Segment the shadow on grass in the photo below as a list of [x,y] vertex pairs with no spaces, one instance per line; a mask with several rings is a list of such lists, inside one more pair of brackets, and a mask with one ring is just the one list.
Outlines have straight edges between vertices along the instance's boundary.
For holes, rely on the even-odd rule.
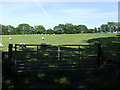
[[[85,68],[89,65],[89,63],[86,62],[94,62],[92,65],[92,67],[96,68],[96,63],[96,58],[92,57],[85,57],[87,56],[96,54],[95,50],[92,48],[96,48],[94,47],[87,47],[86,45],[86,48],[81,47],[80,50],[88,50],[89,48],[90,53],[83,51],[82,52],[76,51],[80,49],[79,48],[67,47],[60,47],[60,50],[67,50],[59,53],[54,50],[56,50],[59,48],[55,47],[39,47],[39,51],[37,52],[26,52],[29,51],[35,51],[36,47],[30,47],[23,50],[19,50],[19,49],[17,50],[21,52],[13,52],[13,63],[15,59],[16,60],[21,61],[19,62],[18,63],[18,67],[23,68],[27,70],[42,70],[49,70],[45,72],[26,72],[18,73],[12,72],[10,73],[8,69],[9,65],[4,63],[3,66],[5,70],[3,74],[4,74],[3,84],[3,88],[7,87],[8,88],[38,88],[36,87],[43,88],[48,88],[46,87],[53,88],[59,88],[78,87],[85,87],[87,86],[83,83],[82,83],[86,76],[87,76],[86,72],[82,71],[73,71],[81,68],[78,66],[81,66]],[[74,69],[71,71],[62,71],[65,69]],[[28,60],[35,61],[33,62],[23,62],[26,61]],[[51,49],[55,51],[56,52],[49,52]],[[95,59],[92,61],[86,60],[88,59]],[[26,64],[23,66],[19,66],[21,64]],[[14,65],[12,71],[14,71],[15,70]],[[20,72],[20,70],[22,71],[24,69],[19,69]],[[58,59],[58,54],[60,54],[59,57]],[[59,71],[57,70],[62,69]],[[50,58],[47,57],[49,56]],[[85,60],[87,61],[84,61]],[[36,66],[38,67],[35,67]],[[67,66],[69,67],[66,67]],[[74,66],[76,67],[73,67]],[[5,68],[6,67],[8,68]],[[46,68],[43,68],[44,67]],[[75,83],[77,84],[74,84]]]
[[[12,88],[12,89],[21,88],[27,89],[28,88],[97,88],[99,87],[104,88],[108,88],[113,87],[111,88],[117,87],[115,88],[119,87],[118,82],[118,81],[110,76],[106,73],[101,71],[94,71],[90,73],[82,71],[51,71],[47,72],[42,71],[44,72],[25,72],[21,73],[9,72],[3,73],[3,88],[7,89]],[[65,47],[60,48],[64,50],[69,50],[69,52],[61,52],[60,54],[65,57],[59,59],[63,60],[64,63],[75,63],[75,61],[77,65],[79,64],[81,65],[81,60],[84,59],[92,59],[89,57],[90,58],[79,57],[79,53],[83,56],[93,55],[95,53],[93,53],[90,48],[90,53],[87,52],[89,51],[84,52],[84,51],[80,53],[79,51],[73,51],[78,49],[75,48]],[[20,53],[22,52],[15,53],[14,51],[14,54],[17,54],[13,57],[22,60],[30,60],[39,61],[40,59],[45,60],[47,56],[55,56],[51,59],[54,60],[58,59],[58,57],[56,57],[58,54],[59,53],[52,53],[54,52],[48,53],[46,53],[46,51],[42,51],[37,52],[29,53],[24,52]],[[111,42],[115,45],[117,44],[119,42],[114,42],[117,41],[117,38],[113,37],[110,38],[101,38],[88,40],[89,43],[93,43],[95,41],[99,41],[102,43],[104,52],[105,55],[111,55],[111,53],[115,53],[116,54],[114,49],[117,49],[116,45],[114,48],[113,50],[110,50],[110,46]],[[78,55],[78,57],[66,57],[67,56],[76,56],[74,55]],[[48,64],[48,62],[44,62],[41,64]],[[53,50],[56,50],[57,48],[58,47],[54,47]],[[34,48],[29,48],[29,50],[34,50]],[[88,49],[87,47],[85,48],[80,48],[83,49]],[[106,50],[109,50],[111,51],[110,53]],[[51,64],[57,64],[53,62],[52,62]],[[92,48],[93,52],[95,49]],[[50,60],[48,57],[47,60]],[[55,66],[53,67],[57,67],[59,66]],[[111,41],[111,39],[112,39],[114,40]],[[47,50],[49,50],[48,48]],[[78,61],[79,59],[80,61]],[[36,64],[35,62],[34,64]],[[105,42],[106,41],[108,42]],[[26,57],[28,58],[25,58]]]
[[[118,35],[115,37],[101,38],[91,39],[87,41],[87,42],[91,44],[95,42],[95,41],[99,41],[101,43],[103,52],[104,59],[104,63],[101,67],[101,69],[94,72],[93,75],[96,77],[91,81],[92,80],[88,80],[88,82],[90,86],[91,87],[98,88],[96,87],[107,88],[120,88],[119,84],[120,82],[119,75],[120,77],[120,59],[119,61],[120,57],[120,35]],[[95,82],[95,86],[94,84]]]
[[94,41],[99,41],[102,45],[103,55],[104,53],[104,59],[108,59],[112,60],[112,62],[120,63],[120,59],[119,61],[120,57],[120,36],[117,35],[117,37],[114,37],[102,38],[91,39],[87,41],[89,43],[91,43],[89,44],[96,42]]

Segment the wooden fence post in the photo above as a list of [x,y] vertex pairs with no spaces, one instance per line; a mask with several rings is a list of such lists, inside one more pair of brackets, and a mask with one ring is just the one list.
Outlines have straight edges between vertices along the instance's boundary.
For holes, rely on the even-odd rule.
[[13,44],[9,44],[9,53],[8,56],[9,54],[8,60],[9,58],[9,62],[12,66],[12,52]]
[[38,56],[39,56],[38,51],[39,53],[38,48],[38,44],[37,46],[37,61],[39,57]]
[[17,50],[17,44],[15,44],[15,53]]
[[4,60],[4,52],[2,52],[2,60]]
[[100,66],[101,62],[101,43],[99,43],[97,44],[98,48],[98,68]]
[[60,46],[58,46],[58,62],[60,59]]

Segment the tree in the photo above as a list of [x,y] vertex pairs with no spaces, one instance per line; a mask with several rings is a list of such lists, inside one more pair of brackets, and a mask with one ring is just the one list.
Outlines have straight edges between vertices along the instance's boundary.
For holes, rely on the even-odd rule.
[[53,34],[53,33],[60,34],[65,34],[63,33],[67,34],[71,34],[82,33],[99,33],[104,32],[104,33],[108,32],[112,32],[117,31],[117,32],[119,31],[120,33],[120,22],[109,22],[106,24],[102,24],[100,27],[96,28],[96,27],[93,29],[88,29],[87,26],[83,25],[73,25],[72,23],[60,24],[59,25],[54,27],[53,30],[51,29],[46,30],[42,25],[38,25],[33,27],[28,24],[24,24],[23,22],[23,24],[19,24],[17,28],[12,27],[14,26],[9,25],[5,26],[6,25],[1,25],[0,23],[0,30],[1,28],[0,34],[4,35],[15,34],[43,34],[41,33],[46,34],[46,33]]
[[3,25],[2,26],[2,35],[9,35],[8,28],[7,26]]
[[120,32],[120,22],[117,22],[116,25],[116,31],[119,32]]
[[75,26],[76,30],[76,33],[81,33],[82,32],[81,27],[81,25],[77,25]]
[[64,33],[68,34],[72,34],[73,33],[73,29],[74,25],[71,23],[66,23],[65,26]]
[[101,27],[101,31],[107,33],[105,32],[109,32],[109,28],[107,24],[102,24]]
[[81,33],[87,33],[88,32],[88,28],[84,25],[78,25],[79,29]]
[[37,25],[39,26],[34,26],[34,32],[38,34],[43,34],[41,33],[45,34],[46,33],[46,29],[41,25]]
[[54,27],[53,29],[56,34],[63,34],[64,32],[63,27],[61,27],[60,23],[59,25]]
[[88,29],[87,33],[93,33],[94,29]]
[[21,34],[30,34],[31,30],[30,27],[32,27],[28,24],[19,24],[17,28],[17,29],[20,35]]
[[55,33],[54,30],[50,29],[48,29],[47,32],[47,34],[54,34]]
[[113,22],[109,22],[107,23],[109,28],[109,32],[113,32],[114,31],[114,27],[115,23]]
[[9,25],[7,26],[8,32],[11,36],[12,35],[16,34],[16,30],[13,26]]
[[33,31],[35,31],[33,27],[31,25],[30,28],[30,32],[28,33],[33,34],[37,34]]
[[98,27],[98,31],[100,34],[101,30],[100,27]]
[[99,32],[98,31],[96,27],[95,27],[93,31],[95,33]]

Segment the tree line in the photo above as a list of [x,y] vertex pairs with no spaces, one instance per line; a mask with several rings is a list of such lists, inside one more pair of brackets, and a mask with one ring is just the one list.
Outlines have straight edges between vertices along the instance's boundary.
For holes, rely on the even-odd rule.
[[0,31],[1,29],[0,35],[10,35],[25,34],[72,34],[87,33],[109,33],[116,32],[120,32],[120,22],[108,22],[107,24],[103,24],[99,27],[98,28],[96,27],[93,29],[88,29],[87,26],[83,25],[73,25],[72,23],[60,24],[57,26],[56,26],[52,29],[44,29],[46,28],[42,25],[38,25],[33,27],[28,24],[19,24],[17,28],[16,26],[16,28],[10,25],[4,26],[6,25],[1,25],[0,23]]

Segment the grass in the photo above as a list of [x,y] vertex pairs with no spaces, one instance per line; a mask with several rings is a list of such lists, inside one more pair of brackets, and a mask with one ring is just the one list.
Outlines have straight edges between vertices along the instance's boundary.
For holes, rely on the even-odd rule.
[[66,72],[60,71],[56,72],[58,71],[54,72],[41,72],[37,73],[39,72],[29,73],[18,73],[16,78],[16,74],[13,73],[12,75],[7,77],[8,78],[4,80],[3,84],[3,88],[7,90],[11,89],[16,90],[18,88],[28,89],[28,87],[33,87],[50,88],[77,88],[82,87],[81,83],[84,83],[85,85],[84,89],[85,88],[119,88],[119,81],[116,79],[112,77],[108,74],[107,74],[104,72],[96,71],[98,72],[91,72],[92,77],[93,75],[92,79],[91,76],[83,72],[67,71]]
[[[120,50],[120,40],[117,35],[119,34],[115,33],[93,33],[91,34],[69,34],[53,35],[6,35],[0,36],[1,38],[2,36],[2,44],[5,46],[1,49],[4,51],[8,51],[8,45],[11,44],[17,44],[21,43],[32,44],[39,44],[43,43],[52,44],[56,44],[60,45],[65,44],[74,44],[72,45],[76,44],[78,45],[85,44],[92,44],[96,41],[102,42],[101,43],[103,47],[104,52],[104,56],[107,58],[112,59],[118,60],[118,58],[120,55],[119,48]],[[42,40],[41,37],[44,36],[45,38],[45,40]],[[9,37],[12,37],[12,40],[9,40]]]
[[[58,88],[66,88],[79,87],[78,83],[85,83],[90,88],[119,88],[119,82],[118,80],[107,73],[101,71],[97,71],[91,72],[92,77],[88,74],[83,72],[77,72],[73,71],[73,72],[68,71],[62,72],[57,71],[55,72],[47,72],[25,73],[21,73],[17,74],[17,78],[16,75],[14,72],[9,72],[8,73],[9,69],[4,69],[8,71],[4,71],[3,74],[3,88],[6,88],[6,90],[11,88],[12,89],[23,88],[25,89],[29,87],[29,85],[33,84],[40,82],[43,87]],[[105,58],[112,59],[113,61],[117,61],[119,62],[120,45],[120,41],[118,36],[115,36],[119,34],[111,33],[96,33],[94,34],[69,34],[55,35],[6,35],[2,36],[2,43],[4,46],[3,51],[7,51],[8,49],[8,44],[24,43],[29,44],[39,44],[43,43],[52,44],[61,44],[59,45],[66,44],[92,44],[96,41],[100,41],[101,42],[104,55]],[[46,37],[44,41],[40,39],[42,36]],[[12,37],[12,39],[10,42],[9,37]],[[10,66],[8,65],[4,66],[6,67]],[[65,55],[68,53],[64,54]],[[78,82],[77,84],[75,83]]]
[[[56,44],[60,45],[67,44],[89,44],[87,41],[90,39],[104,38],[111,37],[116,37],[117,34],[113,33],[96,33],[94,34],[69,34],[55,35],[5,35],[1,36],[2,38],[2,44],[5,46],[1,49],[4,51],[8,51],[8,44],[17,44],[21,43],[32,44],[39,44],[43,43],[52,44]],[[45,38],[44,42],[42,39],[41,41],[41,39],[42,36],[46,37]],[[9,37],[12,37],[12,40],[9,40]]]

